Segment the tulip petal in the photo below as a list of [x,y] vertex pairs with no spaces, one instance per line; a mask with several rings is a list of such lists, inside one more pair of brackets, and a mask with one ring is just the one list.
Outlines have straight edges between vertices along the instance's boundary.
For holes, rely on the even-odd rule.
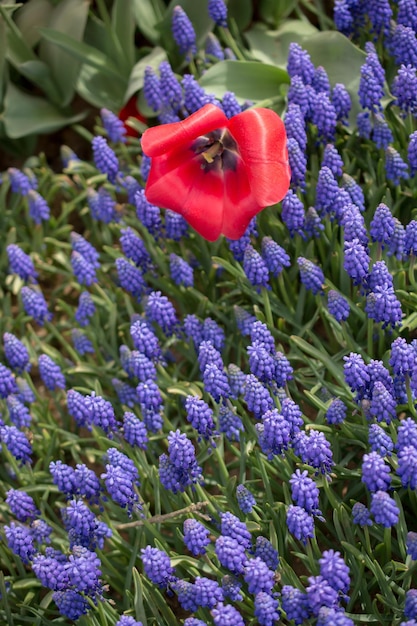
[[181,149],[158,157],[152,160],[151,167],[145,191],[148,202],[180,213],[195,230],[209,241],[214,241],[220,234],[223,221],[223,195],[224,185],[221,171],[205,171],[201,166],[201,157],[196,156],[191,150]]
[[256,200],[250,186],[245,165],[240,158],[236,170],[224,170],[224,214],[222,232],[226,237],[234,240],[240,238],[244,233],[251,219],[265,207],[259,205]]
[[228,128],[238,145],[239,152],[245,164],[250,186],[258,204],[264,207],[274,204],[282,199],[288,191],[290,180],[290,170],[288,162],[287,141],[284,123],[274,111],[267,109],[260,108],[248,110],[231,118]]
[[228,120],[224,113],[217,107],[212,104],[208,104],[181,122],[176,122],[162,125],[147,129],[144,133],[141,141],[143,152],[150,157],[159,156],[165,153],[191,143],[198,137],[214,130],[227,126]]

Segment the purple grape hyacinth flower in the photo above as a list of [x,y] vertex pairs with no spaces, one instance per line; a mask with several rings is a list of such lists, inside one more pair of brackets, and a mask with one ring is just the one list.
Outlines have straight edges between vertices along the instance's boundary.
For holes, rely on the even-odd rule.
[[299,540],[306,544],[308,538],[312,538],[314,535],[314,521],[313,516],[308,513],[304,508],[294,505],[289,505],[287,512],[287,526],[289,531]]
[[184,535],[184,542],[188,550],[195,556],[206,554],[206,546],[210,544],[210,537],[209,539],[210,531],[200,522],[192,518],[189,518],[184,521],[183,527]]
[[174,7],[172,15],[172,34],[175,41],[178,46],[180,53],[186,55],[187,60],[190,60],[192,56],[196,54],[197,50],[196,39],[196,35],[192,23],[184,10],[181,6],[178,5]]
[[59,365],[54,362],[47,354],[41,354],[38,361],[39,372],[43,382],[49,391],[53,391],[57,389],[66,389],[66,384],[65,377]]

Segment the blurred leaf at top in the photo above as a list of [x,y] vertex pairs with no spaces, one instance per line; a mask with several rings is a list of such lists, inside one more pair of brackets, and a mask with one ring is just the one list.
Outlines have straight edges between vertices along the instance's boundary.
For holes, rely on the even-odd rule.
[[352,100],[351,118],[355,118],[361,109],[358,98],[358,90],[361,73],[360,69],[366,59],[366,54],[346,37],[337,31],[328,31],[320,32],[309,22],[297,20],[289,20],[278,30],[272,31],[260,24],[256,24],[244,34],[249,43],[252,54],[260,61],[264,62],[273,63],[282,68],[286,68],[289,46],[292,42],[299,43],[304,49],[308,51],[315,66],[324,66],[332,86],[337,83],[343,83],[349,92]]
[[282,84],[289,83],[288,75],[286,71],[274,65],[249,61],[232,61],[228,60],[217,63],[204,73],[199,82],[208,91],[221,99],[226,91],[232,91],[240,102],[249,101],[257,102],[269,99],[276,99],[280,94],[280,88]]
[[260,0],[258,7],[259,14],[264,22],[272,27],[278,27],[281,21],[291,13],[297,4],[298,0]]

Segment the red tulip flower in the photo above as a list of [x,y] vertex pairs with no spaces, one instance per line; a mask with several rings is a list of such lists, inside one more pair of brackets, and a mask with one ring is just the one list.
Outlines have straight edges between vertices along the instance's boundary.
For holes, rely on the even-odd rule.
[[170,209],[181,214],[194,229],[209,241],[214,241],[222,234],[231,239],[237,239],[243,235],[251,219],[264,208],[280,201],[288,191],[290,179],[285,128],[281,118],[272,110],[261,108],[248,110],[228,119],[220,109],[212,104],[207,104],[183,121],[158,126],[146,130],[142,137],[143,152],[152,158],[150,171],[145,191],[148,201],[161,207]]

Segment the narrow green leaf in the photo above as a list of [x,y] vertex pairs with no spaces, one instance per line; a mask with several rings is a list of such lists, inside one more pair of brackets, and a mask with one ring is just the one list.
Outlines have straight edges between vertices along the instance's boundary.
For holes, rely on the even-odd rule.
[[290,336],[290,341],[294,344],[303,352],[311,356],[323,364],[327,369],[329,373],[336,378],[341,385],[344,385],[344,378],[340,369],[336,365],[335,361],[329,356],[324,351],[324,347],[321,351],[316,348],[303,339],[295,335]]
[[281,84],[289,84],[289,80],[287,72],[275,66],[266,64],[249,61],[227,61],[218,62],[206,71],[199,81],[202,87],[219,98],[222,98],[226,91],[232,91],[240,102],[248,100],[258,102],[272,98],[276,99],[279,94]]
[[4,6],[0,5],[0,13],[4,21],[8,28],[7,37],[7,59],[17,68],[22,63],[29,60],[35,60],[36,57],[27,44],[19,30],[14,22],[10,17]]
[[156,44],[160,38],[160,33],[157,27],[158,24],[163,18],[166,8],[162,0],[133,0],[133,12],[137,26],[141,32],[151,43]]
[[[50,67],[51,72],[61,94],[61,106],[68,106],[74,94],[75,84],[80,68],[80,60],[55,43],[43,37],[40,44],[39,53],[40,58]],[[75,42],[81,42],[85,29],[90,3],[86,0],[62,0],[55,6],[48,23],[48,29],[67,36]]]
[[35,84],[38,88],[42,89],[51,101],[55,103],[59,103],[59,92],[53,80],[48,67],[40,61],[27,44],[21,32],[5,10],[4,6],[0,6],[0,13],[6,26],[7,36],[7,44],[5,50],[6,57],[13,67],[24,76]]
[[43,38],[55,44],[76,58],[89,65],[99,70],[113,79],[119,82],[124,80],[119,70],[112,61],[101,51],[87,44],[77,41],[65,34],[49,28],[42,28],[41,31]]
[[132,3],[125,0],[114,0],[111,13],[113,32],[115,37],[119,43],[124,55],[124,59],[127,67],[131,67],[134,65],[135,57],[135,47],[134,43],[135,21]]
[[52,104],[43,98],[29,95],[20,90],[11,83],[9,83],[4,103],[3,119],[6,131],[9,137],[14,138],[24,137],[36,133],[48,133],[83,119],[86,114],[83,112],[77,115],[67,116],[61,112]]
[[146,613],[144,608],[143,599],[143,589],[140,575],[137,569],[133,567],[133,579],[135,592],[134,595],[134,603],[136,615],[139,620],[143,623],[143,626],[147,626]]

